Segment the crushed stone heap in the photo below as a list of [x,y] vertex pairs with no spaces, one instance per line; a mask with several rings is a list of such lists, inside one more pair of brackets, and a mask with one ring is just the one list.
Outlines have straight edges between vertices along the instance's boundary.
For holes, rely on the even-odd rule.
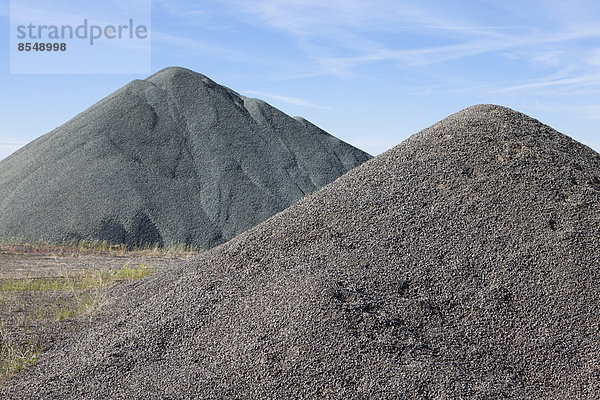
[[52,241],[98,239],[115,243],[142,244],[161,244],[186,243],[202,248],[210,248],[229,239],[284,209],[305,195],[323,186],[372,157],[332,136],[303,119],[290,117],[260,100],[243,97],[200,74],[181,68],[167,68],[143,80],[135,80],[60,127],[32,142],[0,163],[0,237],[30,241]]
[[128,289],[120,307],[105,324],[90,330],[65,348],[43,355],[38,363],[16,378],[7,398],[73,399],[118,398],[321,398],[344,399],[409,398],[525,398],[532,399],[600,398],[600,154],[531,118],[500,106],[478,105],[452,115],[299,201],[293,206],[230,241],[173,270],[158,273]]

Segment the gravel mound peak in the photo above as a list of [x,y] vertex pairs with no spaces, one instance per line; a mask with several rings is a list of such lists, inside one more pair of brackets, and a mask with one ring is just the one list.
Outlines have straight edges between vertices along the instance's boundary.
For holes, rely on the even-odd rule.
[[256,99],[246,98],[198,73],[177,67],[164,69],[144,80],[134,80],[60,127],[34,141],[0,163],[0,238],[14,238],[26,240],[100,239],[118,243],[187,243],[203,248],[210,248],[229,239],[284,209],[306,194],[332,181],[350,169],[369,159],[369,155],[330,135],[306,121],[299,121]]
[[349,399],[414,398],[533,399],[600,398],[600,154],[524,114],[499,106],[481,105],[465,109],[418,133],[391,150],[367,162],[261,224],[174,270],[157,274],[131,288],[122,299],[122,308],[103,325],[91,330],[65,348],[43,355],[37,365],[26,370],[10,388],[8,398],[80,399],[111,398],[181,399],[186,398],[316,398]]

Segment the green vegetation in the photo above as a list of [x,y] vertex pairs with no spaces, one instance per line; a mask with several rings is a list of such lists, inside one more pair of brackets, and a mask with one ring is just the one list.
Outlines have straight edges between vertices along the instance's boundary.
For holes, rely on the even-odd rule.
[[[95,315],[106,304],[108,290],[116,284],[138,280],[151,274],[156,268],[144,263],[134,266],[126,265],[118,269],[106,270],[91,270],[68,276],[19,279],[12,278],[0,279],[0,337],[0,385],[27,366],[36,362],[42,351],[42,346],[28,334],[29,327],[53,326],[79,317]],[[10,334],[7,325],[13,330]]]
[[165,246],[161,246],[157,244],[138,245],[134,246],[125,244],[112,244],[106,241],[92,240],[67,241],[58,243],[46,242],[38,242],[32,243],[16,240],[3,240],[0,244],[0,255],[5,254],[23,255],[34,254],[62,256],[88,255],[90,254],[120,256],[138,255],[151,256],[174,257],[182,257],[186,258],[200,253],[201,249],[195,247],[184,243],[172,244]]
[[[7,302],[12,300],[19,312],[26,312],[28,318],[38,320],[52,316],[57,320],[62,320],[78,315],[88,315],[100,309],[107,289],[119,282],[139,280],[153,272],[154,268],[142,262],[139,266],[131,267],[128,264],[117,270],[96,270],[81,272],[72,276],[36,278],[20,279],[0,279],[0,294],[5,307]],[[26,298],[30,304],[33,298],[39,301],[34,301],[35,307],[19,308],[19,298]]]
[[29,339],[22,345],[17,345],[6,339],[6,330],[3,324],[0,324],[0,383],[7,381],[7,380],[27,366],[36,363],[42,351],[42,347],[35,344],[31,343]]
[[[184,244],[165,246],[139,246],[117,245],[102,241],[84,241],[57,243],[42,242],[30,243],[14,240],[0,241],[0,260],[4,266],[4,277],[0,277],[0,387],[24,368],[36,362],[43,349],[49,351],[56,343],[56,339],[75,333],[84,326],[96,320],[92,317],[110,303],[110,289],[116,285],[141,279],[153,273],[156,269],[151,263],[159,266],[168,265],[175,258],[187,258],[199,254],[200,250]],[[17,267],[11,277],[12,263],[25,268],[34,277],[22,278]],[[61,270],[53,269],[52,265],[61,265]]]
[[130,281],[137,280],[149,275],[153,272],[154,268],[142,262],[138,267],[130,267],[128,264],[117,270],[96,270],[81,272],[76,275],[71,276],[19,279],[0,279],[0,293],[5,294],[13,292],[73,292],[86,289],[107,287],[119,281]]

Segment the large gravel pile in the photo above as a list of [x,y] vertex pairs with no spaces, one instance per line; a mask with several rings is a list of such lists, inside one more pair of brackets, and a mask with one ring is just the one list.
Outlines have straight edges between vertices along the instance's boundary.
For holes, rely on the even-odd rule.
[[0,238],[59,241],[63,240],[98,239],[121,243],[186,243],[208,248],[227,240],[286,208],[306,194],[321,187],[370,158],[367,154],[331,136],[305,120],[291,118],[262,101],[243,97],[199,74],[180,68],[167,68],[146,79],[132,82],[57,129],[33,142],[0,163]]
[[522,114],[498,106],[482,105],[468,108],[419,133],[393,149],[355,169],[286,210],[193,261],[129,288],[121,310],[109,321],[63,349],[44,355],[36,366],[26,371],[10,389],[9,398],[61,399],[304,398],[366,399],[381,398],[480,398],[532,398],[547,399],[600,398],[600,154]]

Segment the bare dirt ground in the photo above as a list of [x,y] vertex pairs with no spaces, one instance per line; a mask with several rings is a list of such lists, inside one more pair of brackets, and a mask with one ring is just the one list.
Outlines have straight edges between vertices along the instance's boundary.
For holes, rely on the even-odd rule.
[[167,252],[159,250],[126,250],[117,248],[103,249],[62,247],[20,246],[0,245],[0,388],[29,364],[35,363],[40,354],[52,350],[86,327],[102,321],[102,311],[111,304],[116,289],[132,281],[140,279],[158,270],[171,267],[196,254],[192,251]]
[[163,268],[181,261],[180,258],[137,255],[104,255],[82,254],[63,255],[47,254],[0,254],[0,279],[15,279],[61,277],[91,270],[107,270],[128,265],[138,265],[145,262],[157,268]]

